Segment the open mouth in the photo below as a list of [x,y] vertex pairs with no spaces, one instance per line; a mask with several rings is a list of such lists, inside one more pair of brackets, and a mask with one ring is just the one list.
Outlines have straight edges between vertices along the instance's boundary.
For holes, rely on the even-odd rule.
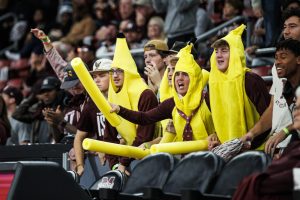
[[183,89],[184,88],[184,84],[180,82],[178,84],[178,88],[181,89]]
[[279,67],[276,67],[277,73],[281,73],[282,72],[283,68]]
[[221,65],[224,63],[224,60],[217,60],[217,62],[220,66]]

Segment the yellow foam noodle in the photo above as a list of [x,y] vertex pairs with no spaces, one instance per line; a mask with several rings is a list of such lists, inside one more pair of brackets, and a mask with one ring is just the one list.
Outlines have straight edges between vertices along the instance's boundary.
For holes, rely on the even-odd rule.
[[145,150],[141,148],[127,145],[124,145],[106,142],[87,138],[85,139],[84,139],[82,144],[83,148],[83,149],[91,151],[100,152],[107,154],[119,156],[129,157],[132,158],[141,159],[150,154],[150,150],[149,149],[145,149]]
[[121,118],[115,113],[110,113],[111,107],[108,102],[103,95],[92,78],[90,74],[84,64],[80,57],[75,57],[71,62],[71,64],[76,74],[84,87],[98,108],[104,115],[111,125],[115,127],[119,125],[121,122]]
[[164,152],[172,154],[184,154],[199,151],[204,151],[208,149],[208,141],[206,140],[197,140],[193,141],[188,141],[178,142],[164,143],[156,144],[152,145],[150,149],[150,153],[153,154],[161,152]]

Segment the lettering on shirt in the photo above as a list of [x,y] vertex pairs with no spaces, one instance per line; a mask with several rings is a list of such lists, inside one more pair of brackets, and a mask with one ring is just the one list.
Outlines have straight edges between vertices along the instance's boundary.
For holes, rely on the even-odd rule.
[[[64,120],[71,124],[72,125],[76,125],[76,123],[77,123],[80,116],[80,112],[75,110],[71,110],[73,111],[68,111],[70,112],[65,113]],[[64,134],[66,135],[69,133],[65,130],[64,129]]]
[[100,112],[98,112],[96,118],[97,116],[97,121],[98,133],[99,137],[103,137],[104,136],[105,124],[105,116]]
[[278,100],[275,101],[276,105],[280,108],[283,108],[287,106],[286,102],[281,102]]

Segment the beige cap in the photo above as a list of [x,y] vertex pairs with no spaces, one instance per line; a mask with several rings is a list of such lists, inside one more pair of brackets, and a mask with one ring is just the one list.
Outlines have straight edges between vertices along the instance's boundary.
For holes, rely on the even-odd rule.
[[170,50],[169,49],[167,45],[166,42],[165,42],[162,40],[151,40],[147,42],[144,47],[144,51],[155,50],[166,51]]
[[96,60],[93,66],[93,70],[91,71],[90,72],[90,73],[97,72],[102,72],[109,71],[111,68],[112,60],[104,58],[102,59],[100,59]]

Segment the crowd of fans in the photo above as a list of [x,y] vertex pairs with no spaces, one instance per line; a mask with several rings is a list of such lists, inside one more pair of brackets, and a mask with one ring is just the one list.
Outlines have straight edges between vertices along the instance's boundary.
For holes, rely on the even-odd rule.
[[[0,14],[14,13],[17,19],[15,23],[9,17],[1,22],[1,30],[5,39],[1,42],[0,47],[3,51],[0,61],[0,88],[2,92],[0,99],[0,145],[24,145],[34,143],[74,143],[74,148],[70,153],[70,158],[74,161],[72,168],[80,175],[84,175],[84,152],[81,146],[83,139],[87,137],[110,142],[148,148],[154,144],[168,142],[198,140],[208,140],[208,150],[213,150],[237,138],[241,139],[234,145],[240,146],[239,151],[250,149],[263,150],[276,159],[285,155],[284,151],[292,142],[299,139],[298,132],[299,128],[296,113],[294,122],[293,112],[298,109],[295,92],[300,83],[300,1],[296,0],[199,0],[64,0],[59,2],[43,0],[38,8],[25,1],[1,1]],[[104,97],[112,104],[112,110],[127,120],[122,127],[115,128],[105,120],[105,116],[90,98],[69,62],[76,57],[80,57],[89,71]],[[257,58],[256,49],[276,46],[275,56],[268,58],[275,64],[272,70],[273,84],[269,91],[261,77],[249,70]],[[128,168],[132,159],[98,153],[102,165],[108,160],[107,169],[119,169],[130,175]],[[206,41],[199,42],[194,38],[232,19],[237,16],[244,16],[246,21],[239,21],[224,27]],[[132,57],[129,50],[141,50]],[[245,22],[250,32],[245,35]],[[250,39],[246,46],[246,37]],[[6,48],[13,44],[12,48]]]

